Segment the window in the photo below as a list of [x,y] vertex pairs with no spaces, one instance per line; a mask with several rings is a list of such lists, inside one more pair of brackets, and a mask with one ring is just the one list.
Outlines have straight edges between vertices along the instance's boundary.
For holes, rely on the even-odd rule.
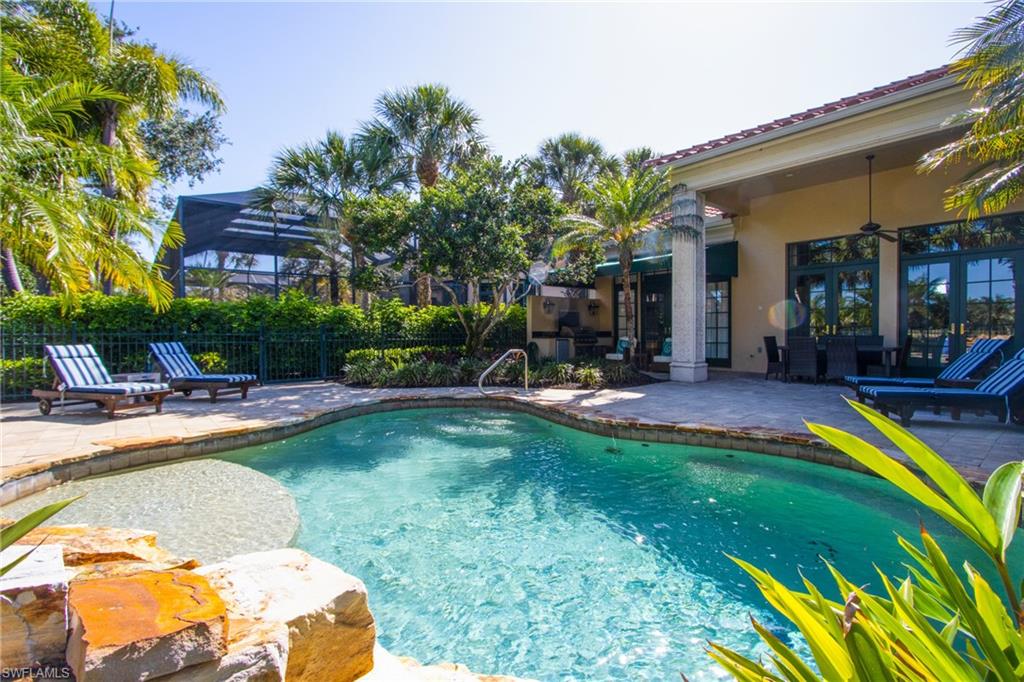
[[730,366],[730,320],[731,288],[729,279],[722,281],[706,282],[706,304],[705,355],[709,364],[721,366]]
[[851,235],[837,238],[807,241],[788,245],[788,259],[790,268],[862,261],[870,261],[878,259],[878,236]]
[[1024,213],[988,217],[972,221],[963,221],[914,227],[900,230],[900,249],[902,255],[916,255],[1024,244]]

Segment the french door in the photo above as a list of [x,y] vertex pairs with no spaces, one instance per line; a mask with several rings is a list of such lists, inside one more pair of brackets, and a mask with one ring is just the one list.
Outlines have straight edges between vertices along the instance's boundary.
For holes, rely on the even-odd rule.
[[877,329],[877,263],[856,265],[850,264],[802,268],[790,272],[790,296],[796,304],[796,325],[789,331],[792,336],[873,335]]
[[643,276],[641,311],[641,347],[644,352],[652,356],[661,355],[664,340],[671,337],[671,273],[648,275]]
[[901,333],[911,335],[912,342],[908,365],[915,373],[934,374],[966,350],[977,338],[1021,336],[1023,320],[1017,294],[1024,283],[1024,250],[1014,250],[980,253],[969,252],[903,259],[901,282]]

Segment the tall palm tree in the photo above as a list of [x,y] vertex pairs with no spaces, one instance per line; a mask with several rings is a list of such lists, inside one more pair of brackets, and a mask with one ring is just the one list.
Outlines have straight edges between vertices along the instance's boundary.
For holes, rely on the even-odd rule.
[[[382,93],[375,102],[375,119],[363,125],[359,136],[361,140],[390,148],[407,163],[421,187],[434,187],[442,175],[450,171],[452,167],[485,151],[484,139],[479,129],[479,117],[466,103],[452,96],[448,88],[440,84],[425,84]],[[430,279],[415,273],[414,278],[417,283],[417,303],[422,307],[429,305],[431,297]]]
[[[27,67],[37,73],[59,73],[101,86],[116,96],[91,101],[88,108],[92,125],[96,130],[101,145],[109,147],[119,146],[137,158],[146,158],[138,131],[140,120],[165,118],[173,114],[177,106],[183,103],[199,103],[221,112],[224,105],[217,88],[204,74],[177,57],[159,51],[154,45],[130,40],[112,25],[106,27],[84,0],[42,0],[27,4],[32,8],[6,27],[24,45],[42,41],[48,42],[46,49],[28,50]],[[104,174],[98,188],[106,198],[116,198],[122,193],[129,193],[142,200],[152,181],[148,180],[141,186],[120,186],[114,174]],[[111,278],[104,278],[103,287],[106,294],[111,292]],[[117,225],[108,225],[111,238],[118,239]],[[52,71],[56,59],[61,71]]]
[[618,168],[619,164],[616,158],[607,154],[599,141],[595,138],[586,138],[576,132],[569,132],[546,140],[541,143],[537,156],[529,160],[527,168],[531,176],[539,183],[550,188],[558,193],[562,202],[574,207],[578,202],[581,190],[590,185],[601,173]]
[[[131,197],[109,197],[90,191],[91,178],[123,183],[127,186],[141,186],[153,178],[153,166],[115,148],[105,147],[79,135],[76,128],[87,116],[87,105],[122,97],[104,87],[74,81],[55,83],[25,75],[11,66],[17,58],[5,37],[0,37],[3,56],[0,75],[0,239],[8,266],[19,260],[47,279],[66,304],[91,287],[93,267],[97,266],[100,275],[127,289],[145,292],[154,307],[165,308],[173,294],[170,284],[163,279],[160,267],[141,257],[125,240],[111,240],[106,229],[110,227],[154,241],[149,212]],[[178,246],[183,236],[175,224],[164,235],[165,246]]]
[[970,125],[962,137],[927,154],[921,160],[920,169],[928,171],[969,162],[971,167],[965,178],[947,191],[945,203],[948,210],[957,210],[971,218],[1003,210],[1024,192],[1024,79],[1020,78],[1024,70],[1024,0],[1012,0],[1002,4],[974,24],[955,33],[954,40],[966,46],[951,68],[966,88],[974,90],[972,109],[950,120],[951,125]]
[[[634,330],[634,310],[630,282],[634,254],[642,245],[646,236],[662,227],[655,220],[666,208],[671,194],[667,173],[657,169],[642,166],[629,173],[606,173],[598,177],[593,186],[582,190],[582,199],[594,207],[594,217],[575,213],[562,219],[569,230],[557,240],[554,247],[555,256],[563,254],[572,248],[596,242],[617,247],[623,279],[623,303],[626,328],[631,349],[635,347]],[[631,362],[636,358],[631,352]]]
[[[285,210],[315,216],[314,235],[317,240],[295,256],[318,259],[327,267],[332,304],[339,303],[338,279],[346,266],[342,246],[347,244],[354,267],[350,269],[351,276],[365,261],[365,248],[354,235],[346,215],[346,204],[351,197],[377,193],[386,194],[409,183],[409,175],[404,165],[399,162],[389,147],[374,140],[348,138],[332,130],[320,141],[284,150],[275,157],[266,185],[258,190],[256,207],[268,212]],[[350,287],[353,297],[356,288]]]

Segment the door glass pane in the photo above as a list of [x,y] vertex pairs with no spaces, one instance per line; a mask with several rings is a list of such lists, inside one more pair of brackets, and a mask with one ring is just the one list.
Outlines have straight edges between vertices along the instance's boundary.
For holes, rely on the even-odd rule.
[[837,272],[837,333],[843,335],[855,335],[864,336],[874,334],[874,301],[873,272],[869,268],[859,270],[841,271]]
[[808,273],[796,275],[793,297],[804,313],[800,316],[801,320],[800,324],[793,329],[793,334],[799,336],[819,336],[828,334],[827,287],[827,279],[825,273]]
[[643,310],[641,318],[643,331],[642,342],[644,352],[651,357],[661,354],[664,339],[671,336],[671,274],[659,275],[645,275],[643,282]]
[[978,337],[1008,337],[1013,335],[1015,318],[1015,284],[1013,259],[1002,257],[975,259],[967,261],[966,305],[964,313],[964,339],[968,348]]
[[728,281],[721,282],[707,282],[706,287],[706,326],[705,349],[706,359],[729,361],[729,323],[730,285]]
[[907,330],[912,338],[909,364],[916,367],[938,368],[948,363],[950,351],[948,334],[951,322],[950,299],[950,262],[944,261],[909,265],[907,269]]

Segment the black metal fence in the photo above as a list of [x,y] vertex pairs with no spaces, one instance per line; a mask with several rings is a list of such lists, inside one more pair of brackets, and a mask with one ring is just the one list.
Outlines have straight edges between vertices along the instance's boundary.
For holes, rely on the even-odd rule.
[[[465,344],[465,336],[461,334],[395,334],[371,331],[359,333],[325,327],[296,330],[262,329],[246,332],[207,332],[183,331],[175,328],[159,331],[109,331],[81,329],[76,325],[35,327],[5,324],[0,332],[0,398],[5,401],[30,399],[32,388],[48,386],[52,381],[52,371],[44,359],[44,344],[93,344],[111,374],[156,371],[148,346],[153,342],[177,340],[183,343],[205,372],[255,373],[263,383],[324,380],[342,376],[348,353],[358,349],[373,349],[383,354],[386,349],[426,347],[459,348]],[[502,330],[488,338],[488,348],[501,349],[525,344],[525,332]]]

